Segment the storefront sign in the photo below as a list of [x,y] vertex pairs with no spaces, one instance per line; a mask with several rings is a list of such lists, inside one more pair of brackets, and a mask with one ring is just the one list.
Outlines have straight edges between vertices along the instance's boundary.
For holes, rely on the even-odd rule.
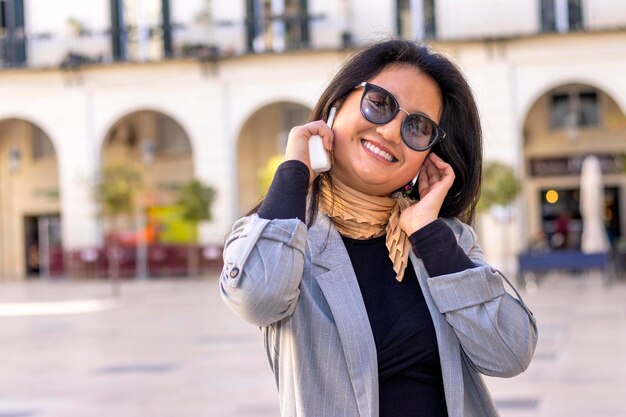
[[[583,161],[587,155],[574,155],[570,156],[557,158],[532,158],[529,160],[530,168],[529,172],[532,177],[561,176],[574,175],[580,175]],[[618,174],[625,172],[626,160],[626,155],[604,154],[596,154],[601,164],[603,174]]]

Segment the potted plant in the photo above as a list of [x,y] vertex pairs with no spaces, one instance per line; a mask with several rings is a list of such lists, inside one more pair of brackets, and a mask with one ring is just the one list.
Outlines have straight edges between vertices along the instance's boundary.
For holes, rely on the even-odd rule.
[[120,254],[118,236],[120,229],[120,222],[124,217],[133,215],[137,197],[142,188],[142,180],[141,173],[135,169],[125,164],[116,164],[105,167],[95,188],[97,201],[100,207],[100,215],[110,221],[112,238],[110,243],[107,247],[108,271],[113,296],[119,295],[120,261]]
[[86,35],[87,34],[87,30],[85,28],[84,24],[78,19],[74,17],[68,17],[66,24],[69,32],[71,36],[77,37]]
[[182,186],[179,192],[177,204],[181,209],[183,219],[192,224],[194,236],[188,243],[188,276],[197,276],[199,268],[199,254],[195,247],[197,240],[197,225],[203,221],[209,221],[213,218],[211,209],[215,196],[215,190],[210,186],[206,185],[197,179],[193,179]]
[[521,190],[521,184],[512,167],[500,161],[492,161],[485,164],[483,171],[483,181],[481,194],[477,207],[478,212],[486,212],[496,206],[507,207],[513,202]]
[[[510,221],[512,214],[512,204],[515,199],[521,190],[521,183],[511,166],[505,163],[498,161],[490,161],[483,166],[483,181],[481,193],[477,208],[478,213],[488,213],[500,223],[504,227],[503,234],[503,247],[510,248],[509,238],[507,232],[506,224]],[[504,259],[506,255],[503,251],[502,255]]]

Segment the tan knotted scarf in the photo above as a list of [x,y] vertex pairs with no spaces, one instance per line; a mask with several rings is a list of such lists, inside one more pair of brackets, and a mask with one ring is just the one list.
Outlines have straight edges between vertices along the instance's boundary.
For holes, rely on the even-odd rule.
[[386,234],[386,243],[396,276],[397,280],[401,282],[408,262],[408,258],[411,247],[408,237],[401,229],[399,223],[401,211],[413,204],[413,200],[403,196],[400,192],[396,193],[391,197],[382,197],[365,194],[347,186],[333,177],[331,186],[327,178],[323,176],[320,183],[319,206],[322,211],[332,219],[340,234],[355,239],[367,239],[381,236]]

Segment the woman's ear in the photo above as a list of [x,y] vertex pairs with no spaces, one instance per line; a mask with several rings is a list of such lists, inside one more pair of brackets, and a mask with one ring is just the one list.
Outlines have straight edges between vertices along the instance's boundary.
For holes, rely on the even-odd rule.
[[343,97],[336,99],[331,105],[330,107],[335,107],[337,110],[338,112],[342,106],[345,100],[345,97]]
[[411,182],[412,186],[411,188],[411,192],[409,196],[410,197],[416,200],[420,200],[418,180],[421,170],[421,166],[420,169]]

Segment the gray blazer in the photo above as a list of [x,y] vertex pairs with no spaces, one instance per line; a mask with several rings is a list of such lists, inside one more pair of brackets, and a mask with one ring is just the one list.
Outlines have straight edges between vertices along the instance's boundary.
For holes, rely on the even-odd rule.
[[[254,215],[240,219],[234,225],[224,248],[224,266],[220,279],[221,294],[224,301],[237,315],[261,328],[269,361],[278,387],[282,417],[377,417],[379,412],[377,361],[376,347],[359,287],[348,255],[340,236],[326,215],[320,212],[314,225],[309,230],[299,219],[267,220]],[[502,275],[486,264],[472,228],[455,219],[446,219],[460,246],[478,267],[466,271],[430,278],[421,260],[411,253],[411,260],[433,320],[438,342],[448,414],[452,417],[482,417],[499,416],[480,374],[509,378],[526,370],[533,355],[537,339],[536,324],[532,314],[519,297],[515,298],[505,291]]]

